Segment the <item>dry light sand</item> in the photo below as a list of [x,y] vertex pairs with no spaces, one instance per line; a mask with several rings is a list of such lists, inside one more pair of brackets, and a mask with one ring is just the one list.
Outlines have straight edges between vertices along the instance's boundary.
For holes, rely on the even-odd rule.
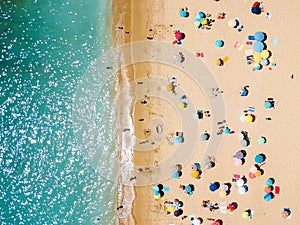
[[[299,33],[300,19],[298,11],[300,5],[298,0],[284,1],[277,0],[264,2],[264,12],[260,15],[250,14],[253,1],[245,0],[184,0],[134,0],[130,1],[120,0],[113,3],[115,17],[113,23],[116,45],[120,45],[120,39],[126,43],[140,41],[167,41],[171,47],[174,40],[174,31],[181,29],[186,35],[181,47],[187,49],[196,56],[196,52],[204,52],[204,57],[196,58],[205,63],[217,81],[222,94],[225,104],[227,125],[235,132],[229,135],[222,134],[223,140],[216,158],[216,167],[205,171],[199,180],[191,178],[191,164],[201,161],[209,141],[204,142],[199,138],[205,130],[212,136],[217,134],[212,128],[215,122],[208,99],[191,76],[173,66],[156,63],[139,63],[128,68],[128,73],[122,76],[128,76],[131,83],[143,78],[145,82],[155,77],[167,80],[174,76],[178,78],[179,88],[185,92],[189,102],[197,108],[210,111],[211,117],[206,117],[202,120],[195,120],[191,114],[190,121],[198,125],[197,141],[194,153],[183,166],[183,176],[179,179],[171,178],[172,173],[168,171],[170,178],[160,182],[170,189],[161,199],[154,199],[153,186],[158,184],[135,186],[136,197],[133,203],[132,216],[121,220],[120,224],[135,224],[140,225],[157,224],[168,225],[172,222],[177,225],[182,224],[191,224],[189,218],[182,220],[182,216],[178,217],[167,215],[165,201],[177,198],[184,202],[183,215],[193,215],[204,219],[203,224],[212,224],[207,218],[223,219],[224,225],[243,224],[267,225],[280,224],[300,224],[299,202],[300,197],[299,134],[299,122],[298,118],[300,114],[299,97],[300,76],[299,71]],[[132,114],[136,139],[145,141],[150,140],[154,132],[150,122],[159,118],[165,124],[163,141],[154,150],[134,152],[134,164],[138,167],[157,165],[175,152],[178,145],[168,145],[167,136],[178,131],[189,132],[181,128],[186,119],[181,117],[179,105],[172,105],[165,99],[151,97],[139,99],[133,106]],[[258,31],[264,31],[267,35],[266,43],[268,50],[272,51],[271,64],[258,71],[252,71],[253,65],[247,65],[245,50],[253,50],[253,46],[245,44],[249,36]],[[242,129],[248,131],[251,143],[246,149],[247,154],[245,164],[239,167],[235,166],[233,156],[241,148],[238,135]],[[209,200],[213,202],[238,202],[238,208],[231,214],[224,214],[219,211],[211,212],[201,206],[202,200]],[[266,163],[262,168],[265,174],[254,179],[249,179],[249,169],[254,163],[254,156],[260,153],[266,154]],[[194,19],[199,11],[209,14],[215,21],[209,30],[202,31],[194,26]],[[270,203],[263,200],[265,183],[270,176],[275,179],[275,186],[280,186],[281,190]],[[220,198],[217,192],[209,192],[209,183],[216,181],[222,183],[232,182],[231,192],[226,198]],[[246,175],[249,191],[243,195],[238,194],[234,184],[231,180],[234,174]],[[248,107],[255,107],[256,120],[252,123],[241,122],[240,117]],[[181,184],[191,184],[195,184],[195,193],[190,197],[177,187]],[[241,32],[228,26],[228,21],[238,17],[244,27]],[[273,97],[276,103],[275,108],[265,110],[264,101],[269,97]],[[292,215],[290,219],[281,218],[281,212],[284,207],[291,207]],[[242,214],[247,208],[254,211],[253,219],[243,219]],[[249,84],[249,96],[243,97],[239,95],[240,88]],[[182,7],[187,7],[190,14],[186,19],[179,16]],[[216,60],[226,56],[230,59],[222,66],[216,66]],[[266,137],[267,142],[262,145],[257,144],[257,139],[262,136]],[[218,48],[214,42],[219,39],[224,41],[224,47]],[[219,20],[216,15],[220,12],[226,13],[225,19]],[[233,47],[237,41],[244,45],[239,49]],[[272,46],[274,38],[278,38],[278,45]],[[145,86],[145,93],[154,87]],[[271,13],[272,17],[266,18],[266,12]],[[265,117],[272,117],[270,121],[265,120]],[[145,99],[148,104],[140,104]],[[165,89],[164,85],[155,88]],[[147,176],[153,176],[152,172]]]

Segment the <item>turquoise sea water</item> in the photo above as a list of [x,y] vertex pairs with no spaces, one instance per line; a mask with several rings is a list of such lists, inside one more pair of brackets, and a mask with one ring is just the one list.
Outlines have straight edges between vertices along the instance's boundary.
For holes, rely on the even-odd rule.
[[[116,174],[117,155],[114,144],[113,101],[114,79],[110,79],[99,91],[96,104],[95,131],[103,144],[97,146],[95,160],[99,160],[98,168],[102,169],[103,174],[99,173],[88,161],[88,153],[80,147],[74,134],[72,115],[72,109],[78,87],[90,63],[101,56],[111,45],[110,19],[111,1],[107,0],[50,0],[46,1],[34,0],[11,1],[3,0],[0,4],[0,44],[1,48],[0,61],[0,122],[0,224],[115,224],[116,185],[114,181]],[[106,72],[102,71],[101,76],[106,77]]]

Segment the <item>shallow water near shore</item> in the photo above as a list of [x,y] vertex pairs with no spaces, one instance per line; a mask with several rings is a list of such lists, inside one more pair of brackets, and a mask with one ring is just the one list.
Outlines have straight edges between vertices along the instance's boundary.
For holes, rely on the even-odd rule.
[[[90,63],[98,58],[112,46],[110,13],[111,9],[111,1],[76,0],[72,1],[4,1],[0,2],[0,28],[1,32],[0,41],[2,52],[0,60],[1,69],[0,80],[1,125],[0,158],[0,179],[1,183],[0,194],[2,208],[0,214],[0,219],[3,224],[116,224],[115,210],[117,186],[115,181],[117,172],[117,155],[115,147],[114,124],[114,97],[115,81],[113,77],[100,89],[95,107],[95,118],[97,137],[103,137],[96,140],[101,143],[95,159],[99,159],[98,167],[102,169],[102,173],[89,165],[88,158],[88,153],[78,146],[72,124],[72,108],[78,87]],[[100,75],[106,78],[106,72],[101,70]]]

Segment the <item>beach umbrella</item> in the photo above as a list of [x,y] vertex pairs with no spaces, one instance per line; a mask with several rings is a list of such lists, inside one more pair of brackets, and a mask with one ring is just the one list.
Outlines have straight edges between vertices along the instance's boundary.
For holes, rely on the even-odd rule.
[[238,193],[242,195],[246,193],[246,189],[243,187],[239,187],[238,189]]
[[204,141],[205,141],[209,139],[209,134],[207,133],[205,133],[201,135],[201,140]]
[[255,162],[260,164],[260,163],[264,162],[265,158],[264,155],[260,154],[259,154],[255,156]]
[[177,40],[181,40],[183,37],[183,33],[179,31],[176,31],[175,33],[175,37]]
[[240,159],[244,158],[244,153],[242,151],[238,151],[237,153],[236,151],[235,158]]
[[271,108],[272,107],[272,103],[269,101],[265,101],[264,103],[264,107],[267,108]]
[[232,28],[236,26],[236,21],[234,19],[230,19],[228,22],[228,26]]
[[223,221],[219,219],[217,220],[215,220],[212,225],[223,225]]
[[166,87],[166,90],[169,91],[174,91],[175,87],[174,85],[170,84],[169,83]]
[[266,143],[266,138],[265,137],[261,137],[259,138],[258,139],[258,144],[262,144]]
[[192,172],[197,171],[197,167],[193,164],[192,166],[191,164],[191,170]]
[[160,190],[158,186],[154,186],[153,189],[154,192],[159,192]]
[[188,103],[184,102],[180,102],[179,105],[179,107],[183,109],[187,107],[188,105]]
[[270,51],[266,50],[263,50],[261,53],[262,58],[265,59],[269,58],[270,54]]
[[243,165],[243,163],[242,159],[235,158],[234,162],[235,166],[239,166]]
[[168,212],[173,213],[175,210],[176,209],[172,206],[168,206],[167,209]]
[[259,70],[263,67],[258,63],[254,63],[253,66],[254,70]]
[[264,199],[265,201],[269,201],[273,199],[274,195],[272,193],[268,193],[264,195]]
[[251,173],[255,173],[257,171],[257,167],[255,166],[251,166],[250,171]]
[[[241,117],[240,115],[240,120],[241,122],[245,122],[245,118],[246,119],[244,115],[242,115]],[[243,136],[242,137],[243,139]]]
[[255,40],[257,41],[261,41],[265,40],[266,36],[267,35],[263,32],[259,31],[255,33],[254,36]]
[[208,20],[207,19],[203,19],[201,22],[202,25],[207,25],[208,24]]
[[199,172],[200,170],[201,172],[201,165],[198,163],[194,163],[194,164]]
[[247,219],[251,218],[250,217],[250,213],[247,211],[246,211],[242,213],[242,218]]
[[240,145],[243,147],[247,147],[250,143],[250,141],[246,139],[242,139],[244,140],[241,140]]
[[175,140],[175,141],[177,144],[182,143],[183,143],[184,140],[182,136],[177,136]]
[[176,164],[175,166],[175,170],[178,171],[182,170],[182,165],[180,164]]
[[181,10],[180,12],[180,16],[183,17],[187,17],[188,16],[188,12],[184,10]]
[[256,177],[255,174],[256,173],[249,172],[249,178],[254,179]]
[[262,66],[267,66],[269,63],[270,62],[266,59],[262,59],[260,63],[261,63]]
[[220,40],[216,40],[215,45],[218,47],[223,47],[224,45],[224,41]]
[[183,214],[183,210],[181,209],[179,209],[174,212],[174,216],[178,217]]
[[269,178],[266,182],[267,187],[268,186],[272,186],[274,183],[274,179],[273,178]]
[[248,115],[245,117],[245,121],[248,122],[253,122],[254,118],[250,115]]
[[194,178],[198,178],[200,174],[201,173],[197,170],[192,172],[191,171],[191,176]]
[[206,16],[203,12],[198,12],[197,15],[196,20],[197,18],[201,20],[207,17]]
[[262,42],[258,41],[254,43],[253,47],[256,52],[262,52],[264,50],[265,46],[266,45]]
[[230,134],[230,130],[229,127],[226,127],[224,130],[225,135],[226,134]]
[[259,7],[261,3],[257,1],[255,1],[252,6],[253,7]]
[[162,197],[161,196],[160,194],[155,195],[154,193],[154,199],[158,200]]
[[224,63],[222,59],[217,59],[216,62],[217,67],[218,66],[222,66]]
[[259,63],[262,59],[262,57],[260,53],[256,53],[258,54],[255,54],[253,58],[254,62],[255,62]]
[[238,27],[240,24],[239,20],[235,18],[236,19],[231,19],[228,21],[228,25],[229,27],[234,28]]
[[179,178],[179,172],[174,172],[172,176],[172,178],[176,179]]
[[245,183],[246,182],[242,179],[238,179],[236,183],[236,186],[239,187],[243,187],[243,186]]
[[273,189],[272,186],[266,186],[264,189],[265,193],[271,193]]
[[247,96],[249,91],[248,91],[245,87],[241,93],[241,96]]
[[259,7],[252,7],[251,10],[252,13],[258,15],[262,14],[261,13],[261,8]]
[[292,211],[288,208],[284,208],[281,214],[283,218],[288,218],[290,216],[291,212]]
[[261,170],[257,170],[255,173],[256,178],[257,177],[260,177],[262,175],[262,171]]
[[219,186],[219,183],[215,182],[213,183],[211,183],[209,187],[210,191],[214,192],[215,191],[219,188],[220,184]]
[[229,185],[225,184],[222,185],[222,190],[227,191],[229,190]]

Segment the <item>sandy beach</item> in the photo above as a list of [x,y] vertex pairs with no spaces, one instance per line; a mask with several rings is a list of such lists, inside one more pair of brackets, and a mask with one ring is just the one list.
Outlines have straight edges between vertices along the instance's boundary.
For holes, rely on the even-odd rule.
[[[298,76],[299,46],[297,29],[300,24],[297,11],[299,5],[297,1],[286,1],[283,7],[281,2],[277,1],[261,3],[262,12],[258,15],[250,12],[255,1],[215,1],[211,0],[197,1],[174,1],[170,0],[158,1],[116,0],[113,4],[113,25],[115,46],[142,41],[149,43],[163,42],[170,45],[170,53],[172,47],[178,47],[178,54],[170,55],[168,59],[174,62],[166,64],[149,60],[129,66],[125,72],[120,73],[120,87],[131,86],[133,101],[131,114],[136,141],[133,158],[135,169],[134,174],[135,178],[123,189],[134,187],[135,197],[132,208],[128,205],[128,214],[120,219],[120,224],[135,224],[139,225],[158,224],[192,224],[191,218],[201,217],[204,224],[213,224],[214,220],[221,219],[224,225],[228,224],[297,224],[300,218],[297,202],[300,197],[298,190],[300,167],[298,163],[299,153],[297,116],[300,112],[298,105],[300,79]],[[255,70],[254,58],[248,58],[251,64],[247,64],[247,56],[259,54],[254,49],[257,40],[252,40],[255,33],[261,31],[266,36],[262,42],[271,55],[266,57],[267,65],[261,60],[256,60],[262,68]],[[177,179],[171,177],[178,162],[174,161],[172,167],[163,171],[161,165],[179,150],[187,154],[187,159],[182,164],[182,176]],[[206,152],[213,140],[220,141],[220,145],[212,157],[215,161],[215,168],[206,169],[203,163],[207,158]],[[174,204],[164,202],[169,201],[174,202],[174,198],[183,201],[182,214],[176,218],[172,209]],[[204,24],[199,28],[193,23],[199,12],[203,12],[212,26]],[[266,183],[270,177],[276,181],[271,185],[273,199],[269,201],[264,200]],[[245,150],[246,154],[242,165],[236,167],[234,154],[241,150]],[[247,191],[241,195],[237,186],[238,176],[246,178]],[[195,66],[203,67],[206,74],[194,75],[186,72],[197,70],[190,65],[191,60],[199,61]],[[191,176],[194,163],[201,163],[201,179],[196,179]],[[254,178],[249,177],[249,170],[257,163],[263,172]],[[221,112],[214,111],[214,104],[219,101],[224,103],[224,118],[220,118]],[[218,204],[219,209],[213,210],[202,206],[203,199]],[[154,187],[160,184],[164,186],[164,196],[155,198]],[[191,195],[180,189],[179,185],[193,184],[195,189]],[[226,196],[219,197],[224,183],[231,183],[230,193]],[[247,131],[249,146],[241,146],[241,131]],[[211,76],[218,86],[206,86],[206,78],[200,82],[200,77]],[[174,42],[177,29],[186,35],[179,45]],[[284,219],[281,214],[284,208],[290,208],[291,212],[290,218]],[[209,191],[212,182],[219,182],[221,186],[215,191]],[[243,218],[242,214],[249,208],[252,212],[252,218]],[[231,211],[227,206],[232,202],[237,202],[237,208]],[[264,156],[263,162],[254,162],[258,153]],[[203,118],[197,119],[197,110],[203,110]],[[183,143],[176,143],[182,131],[184,139]],[[224,59],[222,67],[215,64],[218,59]],[[173,83],[174,93],[167,89],[167,85]],[[224,42],[222,47],[215,46],[218,39]],[[244,86],[247,90],[247,96],[240,96]],[[200,138],[206,133],[211,136],[205,141]],[[259,137],[265,137],[266,143],[258,143]],[[229,26],[231,22],[239,22],[236,27]],[[253,121],[242,121],[250,115]],[[231,130],[230,135],[225,132],[226,126]],[[180,61],[180,52],[183,52],[184,60]],[[266,107],[265,101],[270,101],[270,108]],[[182,8],[189,14],[180,14]],[[160,54],[167,54],[160,47]],[[162,181],[157,173],[162,173]]]

